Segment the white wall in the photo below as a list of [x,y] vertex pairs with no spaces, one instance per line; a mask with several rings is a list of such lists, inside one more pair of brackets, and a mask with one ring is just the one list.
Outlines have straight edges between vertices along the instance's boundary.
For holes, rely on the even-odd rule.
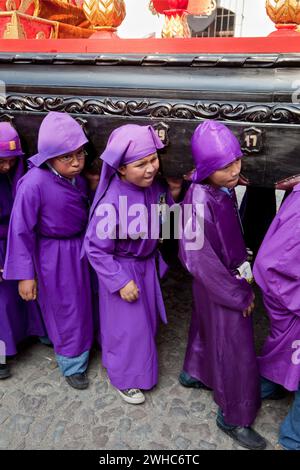
[[162,29],[164,18],[162,15],[158,16],[151,13],[148,7],[149,3],[149,0],[125,0],[127,14],[125,19],[122,24],[118,29],[118,35],[123,38],[140,38],[145,37],[153,33],[159,38]]
[[[270,33],[275,30],[275,26],[272,21],[268,18],[265,8],[265,0],[218,0],[218,5],[236,12],[236,19],[235,36],[252,37],[266,36]],[[152,15],[148,8],[149,0],[125,0],[127,12],[126,18],[118,30],[119,36],[125,38],[142,38],[154,33],[159,37],[161,32],[164,19],[162,15],[158,16]]]
[[265,7],[265,0],[219,0],[218,4],[223,7],[231,10],[236,13],[236,18],[235,37],[262,37],[267,36],[276,29],[274,24],[267,15]]

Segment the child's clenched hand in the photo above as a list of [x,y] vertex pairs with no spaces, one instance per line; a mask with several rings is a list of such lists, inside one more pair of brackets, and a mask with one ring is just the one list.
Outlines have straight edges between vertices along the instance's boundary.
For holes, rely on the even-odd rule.
[[18,284],[19,294],[22,298],[22,299],[27,301],[36,300],[37,296],[37,284],[36,280],[20,280]]
[[243,317],[245,318],[251,315],[255,307],[255,302],[254,304],[255,296],[253,292],[253,296],[250,304],[243,312]]
[[166,177],[166,180],[168,184],[169,190],[171,194],[174,201],[177,201],[180,195],[182,189],[183,179],[181,178],[170,177]]
[[132,302],[138,299],[139,295],[139,290],[136,284],[132,279],[126,286],[121,289],[120,290],[119,292],[122,299],[128,302]]

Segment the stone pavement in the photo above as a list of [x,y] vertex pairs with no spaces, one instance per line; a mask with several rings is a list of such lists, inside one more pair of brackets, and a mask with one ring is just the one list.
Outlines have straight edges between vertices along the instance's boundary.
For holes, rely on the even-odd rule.
[[[212,399],[211,392],[187,389],[179,385],[177,378],[183,362],[189,319],[191,311],[191,284],[189,276],[180,269],[173,269],[164,284],[164,292],[169,320],[169,325],[161,327],[158,339],[160,366],[160,377],[158,386],[146,395],[146,403],[136,406],[124,403],[108,382],[105,370],[100,367],[100,351],[93,351],[89,370],[90,388],[84,391],[77,391],[69,387],[61,376],[55,362],[52,348],[36,343],[28,346],[15,358],[10,362],[13,375],[10,379],[0,382],[0,449],[146,449],[190,450],[195,449],[242,449],[216,427],[215,422],[217,408]],[[272,449],[276,445],[279,425],[287,412],[291,397],[278,402],[265,401],[256,423],[256,429],[266,437],[269,443],[268,448]],[[255,327],[258,347],[267,333],[267,321],[260,304],[255,315]]]

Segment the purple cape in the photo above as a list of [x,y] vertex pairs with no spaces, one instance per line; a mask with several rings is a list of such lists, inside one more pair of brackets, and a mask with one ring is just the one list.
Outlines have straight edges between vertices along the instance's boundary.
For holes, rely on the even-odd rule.
[[[259,377],[254,345],[252,319],[243,317],[242,313],[250,304],[252,297],[252,289],[245,279],[238,279],[236,269],[247,260],[247,253],[243,238],[234,191],[218,188],[198,183],[236,159],[241,157],[242,153],[237,139],[227,127],[215,121],[206,121],[197,128],[192,138],[192,149],[197,171],[194,178],[197,183],[190,186],[183,203],[190,204],[193,209],[191,216],[184,226],[183,237],[180,241],[180,257],[183,264],[193,276],[193,289],[194,305],[184,366],[184,370],[201,381],[213,390],[214,399],[221,409],[228,424],[240,426],[250,426],[254,420],[260,405]],[[197,222],[204,238],[203,248],[191,249],[189,237],[189,227],[196,227]],[[198,212],[200,207],[205,212]]]
[[242,312],[250,304],[252,289],[246,281],[235,277],[235,271],[247,258],[246,248],[244,243],[235,205],[235,198],[220,190],[207,185],[192,184],[185,197],[184,204],[192,204],[194,210],[191,223],[196,224],[195,204],[204,204],[204,210],[204,247],[193,252],[186,247],[189,242],[185,235],[180,242],[180,258],[183,264],[193,276],[193,291],[194,305],[184,366],[184,370],[213,389],[213,395],[216,402],[222,409],[226,422],[233,425],[248,426],[253,422],[260,406],[259,379],[253,338],[252,319],[243,317]]
[[74,183],[53,173],[47,168],[38,168],[49,159],[75,150],[85,144],[87,140],[80,126],[75,120],[65,113],[49,113],[43,121],[39,132],[38,147],[39,153],[30,159],[33,168],[20,180],[12,212],[4,274],[5,279],[33,279],[37,276],[38,284],[38,298],[49,337],[53,344],[56,353],[69,357],[75,357],[90,349],[93,339],[93,318],[89,267],[86,259],[80,259],[81,246],[88,218],[88,208],[87,189],[84,181],[80,176],[76,178]]
[[[5,343],[7,356],[13,355],[17,353],[17,347],[18,343],[30,336],[45,336],[46,332],[40,314],[39,308],[36,302],[24,302],[18,294],[18,283],[14,281],[1,280],[0,283],[0,340]],[[24,169],[22,158],[19,158],[14,168],[7,174],[0,175],[0,268],[3,270],[7,244],[7,240],[8,226],[12,208],[17,182],[21,175],[23,167]],[[1,155],[0,158],[6,158]]]
[[285,201],[272,223],[259,250],[254,267],[255,280],[262,290],[266,309],[269,317],[271,330],[258,359],[260,372],[263,377],[282,385],[290,391],[298,390],[300,379],[300,269],[298,260],[300,255],[300,215],[299,211],[300,199],[300,183],[294,189],[292,193]]
[[87,259],[80,260],[80,252],[84,233],[88,217],[88,204],[81,178],[77,177],[76,186],[52,173],[49,169],[32,168],[20,181],[13,208],[9,230],[8,246],[4,272],[5,279],[33,279],[37,276],[38,284],[38,299],[42,312],[49,337],[53,344],[56,353],[69,357],[77,356],[91,348],[93,335],[90,277]]

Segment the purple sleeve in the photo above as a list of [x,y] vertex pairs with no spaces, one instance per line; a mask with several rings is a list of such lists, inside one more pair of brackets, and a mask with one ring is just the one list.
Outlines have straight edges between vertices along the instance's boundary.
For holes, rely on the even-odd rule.
[[[195,250],[191,249],[191,242],[189,239],[187,225],[183,231],[182,237],[179,243],[179,256],[183,264],[192,275],[201,282],[212,301],[235,311],[244,311],[249,305],[252,298],[252,289],[245,279],[237,279],[227,268],[222,262],[216,250],[212,245],[210,241],[218,237],[215,226],[205,219],[205,233],[203,246]],[[191,222],[195,228],[195,211],[193,211]],[[199,216],[196,216],[201,228],[204,226],[203,221],[199,220]]]
[[97,226],[101,219],[97,214],[97,209],[96,209],[88,227],[84,242],[85,251],[90,262],[97,274],[101,282],[103,283],[110,293],[117,292],[132,280],[132,277],[127,274],[123,269],[120,263],[116,260],[114,255],[115,251],[115,245],[116,241],[112,238],[113,236],[112,231],[106,234],[106,238],[99,236],[100,229]]
[[9,226],[7,250],[3,276],[5,279],[18,280],[30,280],[35,278],[35,271],[33,257],[36,246],[36,234],[35,230],[38,219],[40,204],[40,195],[39,188],[28,184],[21,184],[17,192],[13,207]]

